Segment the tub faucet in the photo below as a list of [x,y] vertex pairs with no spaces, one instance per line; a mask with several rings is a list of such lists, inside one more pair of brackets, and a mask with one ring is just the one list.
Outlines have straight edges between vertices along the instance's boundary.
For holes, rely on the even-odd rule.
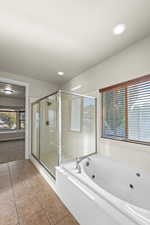
[[80,162],[83,160],[87,158],[89,160],[90,160],[92,159],[88,156],[85,156],[81,157],[77,157],[76,160],[76,164],[75,168],[77,172],[77,173],[81,173],[81,169]]

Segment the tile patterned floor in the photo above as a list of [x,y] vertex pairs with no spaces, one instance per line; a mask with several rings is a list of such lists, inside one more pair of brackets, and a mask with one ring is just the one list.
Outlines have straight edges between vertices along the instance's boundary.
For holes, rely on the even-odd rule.
[[38,172],[31,162],[28,160],[21,160],[0,165],[0,225],[79,225],[73,217],[65,207],[55,193]]

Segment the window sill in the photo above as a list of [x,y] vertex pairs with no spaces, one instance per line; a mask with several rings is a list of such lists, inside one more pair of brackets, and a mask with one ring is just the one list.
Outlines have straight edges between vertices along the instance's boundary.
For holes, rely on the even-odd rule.
[[142,145],[150,146],[150,142],[145,142],[132,140],[119,138],[105,137],[102,136],[101,139],[108,140],[118,141],[123,142],[135,144]]
[[10,129],[6,130],[0,130],[0,134],[14,133],[21,132],[26,132],[24,131],[26,130],[22,129],[8,130]]

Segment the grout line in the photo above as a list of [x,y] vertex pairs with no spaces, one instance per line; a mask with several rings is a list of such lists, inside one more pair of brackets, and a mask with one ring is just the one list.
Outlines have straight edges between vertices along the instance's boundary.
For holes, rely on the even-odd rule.
[[[13,177],[13,173],[11,164],[9,162],[8,165],[8,171],[10,182],[11,187],[13,196],[13,202],[15,206],[17,215],[17,224],[15,225],[21,225],[21,223],[19,213],[17,207],[16,199],[15,194],[15,185]],[[44,215],[44,216],[47,220],[49,225],[53,225],[51,223],[50,217],[49,219],[48,213],[46,209],[46,207],[43,207],[45,206],[41,203],[40,199],[37,198],[37,201],[40,203],[42,211],[43,211]],[[72,214],[71,215],[69,211],[67,208],[68,211],[66,214],[67,215],[65,215],[58,221],[57,222],[55,225],[59,225],[61,222],[62,221],[67,217],[69,217],[69,215],[70,215],[74,218],[72,219],[75,219]],[[40,176],[41,177],[44,179],[40,173],[39,174],[39,170],[38,173]],[[62,201],[60,199],[58,200],[64,205]],[[33,215],[38,213],[39,212],[35,212]],[[55,197],[53,201],[55,202]],[[43,185],[41,184],[40,184],[41,186]],[[38,194],[39,193],[35,194],[38,195]],[[67,207],[63,206],[64,207],[66,208]],[[77,223],[73,224],[76,225],[76,224]],[[59,198],[59,195],[58,197]]]
[[[37,199],[39,202],[41,206],[42,209],[47,220],[48,220],[49,225],[52,225],[51,222],[47,214],[47,212],[46,212],[46,207],[43,206],[43,204],[41,204],[41,202],[39,201],[39,199]],[[60,222],[63,221],[63,219],[69,215],[69,212],[58,221],[55,225],[59,224]],[[39,170],[38,173],[40,175],[40,177],[42,177],[43,180],[45,179],[42,177],[42,175],[39,173]],[[59,201],[63,204],[62,201],[59,199]],[[51,188],[54,193],[53,189]],[[41,184],[41,185],[43,185]],[[48,185],[48,184],[47,184]],[[38,193],[37,193],[38,194]],[[55,198],[54,198],[55,199]],[[54,200],[55,201],[55,200]]]

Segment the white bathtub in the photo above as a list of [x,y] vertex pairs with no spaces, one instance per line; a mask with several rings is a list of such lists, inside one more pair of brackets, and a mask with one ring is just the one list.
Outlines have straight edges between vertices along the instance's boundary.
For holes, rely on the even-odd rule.
[[102,157],[96,155],[91,157],[91,160],[86,159],[81,162],[81,174],[78,174],[75,169],[75,162],[69,163],[57,168],[56,179],[56,186],[58,194],[65,204],[76,218],[81,225],[133,225],[137,224],[142,225],[150,225],[150,175],[141,170],[130,168],[123,164],[117,161],[115,161]]

